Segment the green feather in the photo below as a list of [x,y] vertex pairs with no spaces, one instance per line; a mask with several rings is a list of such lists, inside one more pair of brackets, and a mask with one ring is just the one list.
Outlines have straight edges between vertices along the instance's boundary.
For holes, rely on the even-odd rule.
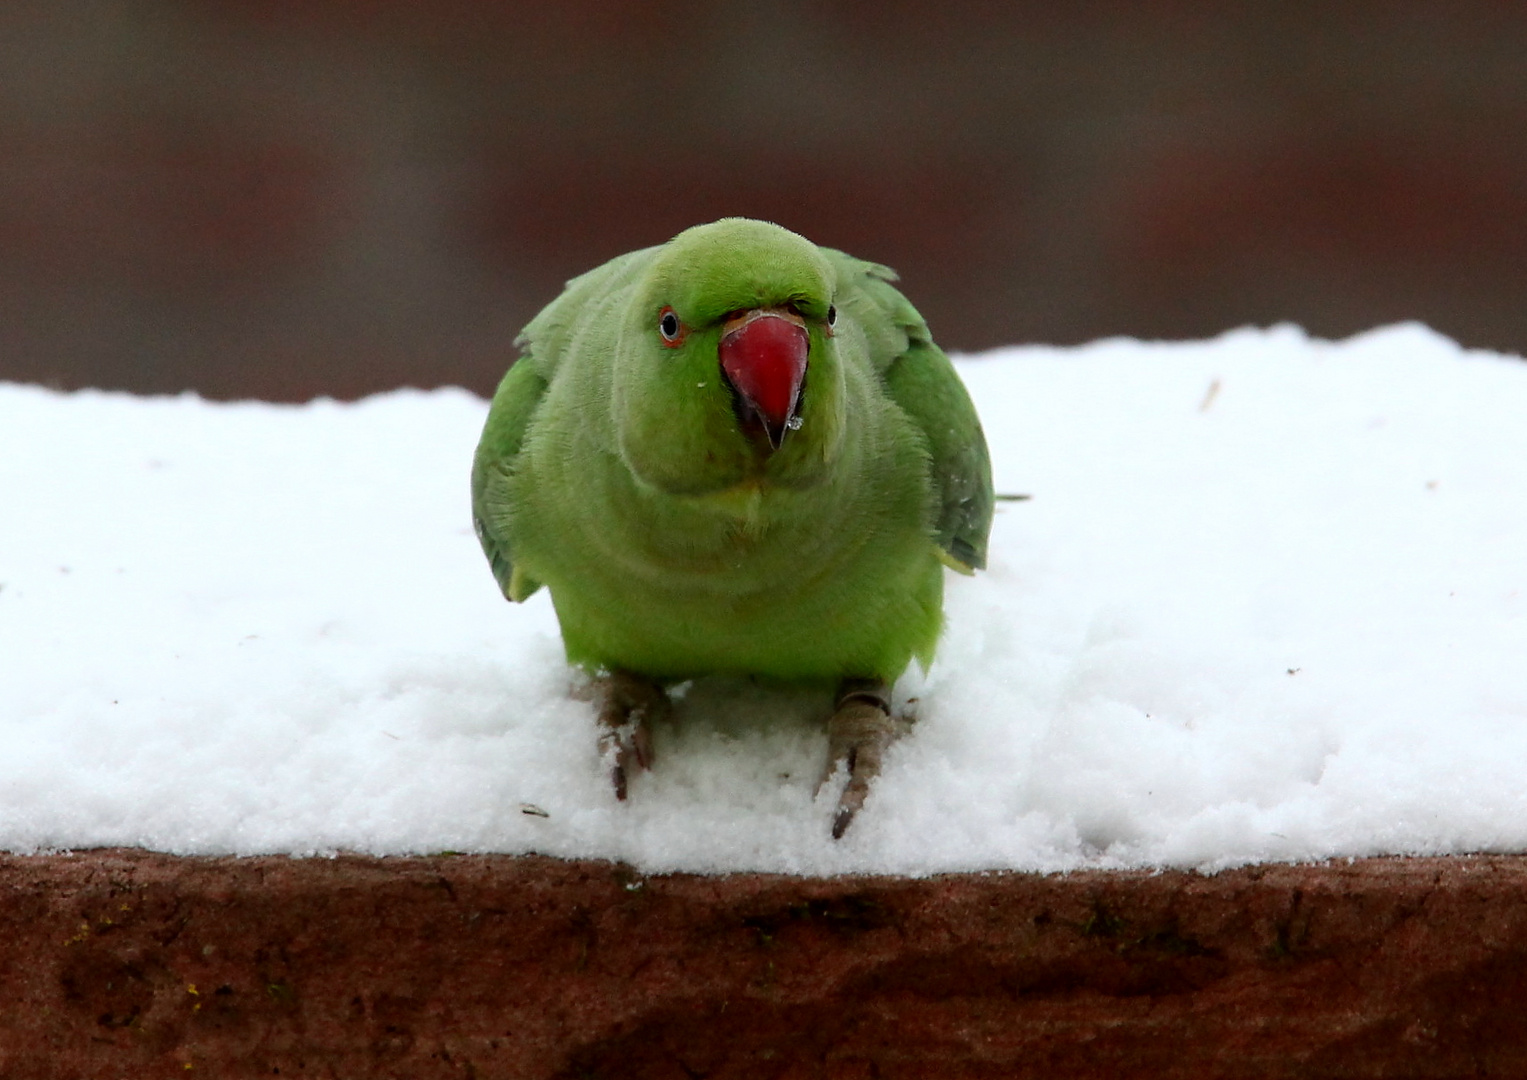
[[472,474],[473,526],[504,597],[520,603],[541,587],[521,568],[516,567],[511,555],[510,518],[513,508],[510,485],[529,421],[540,401],[547,384],[531,363],[515,363],[501,381],[475,455]]
[[[942,623],[943,565],[968,573],[984,565],[993,496],[984,438],[967,394],[921,318],[894,286],[891,271],[815,245],[777,226],[740,218],[688,230],[665,245],[627,254],[576,279],[527,326],[519,341],[523,353],[496,392],[473,468],[473,517],[492,570],[507,598],[521,601],[543,583],[549,586],[570,661],[595,669],[622,668],[661,680],[728,672],[824,682],[853,677],[894,680],[912,658],[930,663]],[[772,454],[744,435],[717,359],[722,323],[729,314],[759,307],[790,307],[806,321],[811,346],[796,428]],[[673,348],[657,332],[665,308],[673,308],[685,329]]]

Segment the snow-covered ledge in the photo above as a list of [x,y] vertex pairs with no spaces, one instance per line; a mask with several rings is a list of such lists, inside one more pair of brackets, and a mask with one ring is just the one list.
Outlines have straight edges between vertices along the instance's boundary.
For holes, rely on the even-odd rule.
[[1196,343],[1010,349],[960,362],[990,438],[999,491],[1031,495],[998,514],[987,574],[949,580],[948,629],[933,669],[904,678],[897,696],[918,715],[845,840],[829,838],[832,793],[812,794],[825,749],[820,701],[769,687],[697,682],[655,737],[657,765],[617,804],[544,595],[519,608],[499,599],[469,528],[465,474],[486,404],[463,391],[400,391],[353,404],[228,404],[0,385],[0,840],[6,858],[6,984],[26,988],[0,1036],[0,1075],[48,1075],[40,1062],[79,1046],[81,1075],[117,1075],[102,1053],[196,1066],[225,1051],[312,1073],[334,1046],[336,1074],[428,1075],[423,1062],[468,1062],[495,1038],[544,1070],[649,1075],[797,1075],[767,1040],[794,1032],[839,1075],[911,1075],[935,1043],[969,1075],[1019,1075],[1034,1062],[1150,1062],[1150,1075],[1188,1075],[1218,1052],[1305,1062],[1304,1075],[1355,1074],[1399,1045],[1427,1076],[1464,1067],[1524,1071],[1527,1051],[1500,1010],[1521,1011],[1521,861],[1527,846],[1527,365],[1403,325],[1332,344],[1285,326]]

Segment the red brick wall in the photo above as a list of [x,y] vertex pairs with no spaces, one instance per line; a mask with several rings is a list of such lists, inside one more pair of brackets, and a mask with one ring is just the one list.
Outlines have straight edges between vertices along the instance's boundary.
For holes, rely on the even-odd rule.
[[684,226],[733,212],[769,217],[819,240],[895,265],[942,342],[964,350],[1017,341],[1073,342],[1112,333],[1181,338],[1289,318],[1330,336],[1401,318],[1420,318],[1473,345],[1527,352],[1527,5],[1494,2],[1223,5],[1167,0],[1065,4],[827,0],[793,3],[573,0],[528,4],[471,0],[64,0],[0,5],[0,378],[282,399],[454,382],[487,392],[511,355],[514,332],[569,276],[630,247],[661,241]]

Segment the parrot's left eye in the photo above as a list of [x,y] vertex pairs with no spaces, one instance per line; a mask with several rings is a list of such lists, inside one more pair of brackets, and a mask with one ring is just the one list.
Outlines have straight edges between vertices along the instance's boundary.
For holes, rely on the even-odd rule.
[[677,342],[680,336],[681,326],[676,313],[670,308],[665,308],[660,316],[659,325],[659,331],[665,342],[672,344]]
[[834,328],[837,320],[837,311],[835,305],[830,305],[827,311],[826,318],[826,323],[829,328]]

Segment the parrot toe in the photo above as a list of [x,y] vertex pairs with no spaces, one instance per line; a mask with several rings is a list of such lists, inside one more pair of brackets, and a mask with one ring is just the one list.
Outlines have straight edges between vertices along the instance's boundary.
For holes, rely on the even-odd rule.
[[651,725],[667,716],[671,706],[667,693],[660,685],[629,672],[617,670],[598,680],[601,699],[599,718],[601,732],[599,744],[602,757],[612,757],[611,778],[617,799],[624,801],[628,793],[628,780],[635,768],[650,769],[653,761]]
[[837,709],[828,721],[829,751],[824,771],[817,785],[818,791],[835,773],[840,762],[846,766],[848,780],[839,798],[832,828],[833,839],[841,838],[864,803],[872,781],[881,772],[884,752],[905,731],[906,723],[891,714],[886,685],[866,680],[848,680],[840,691]]

